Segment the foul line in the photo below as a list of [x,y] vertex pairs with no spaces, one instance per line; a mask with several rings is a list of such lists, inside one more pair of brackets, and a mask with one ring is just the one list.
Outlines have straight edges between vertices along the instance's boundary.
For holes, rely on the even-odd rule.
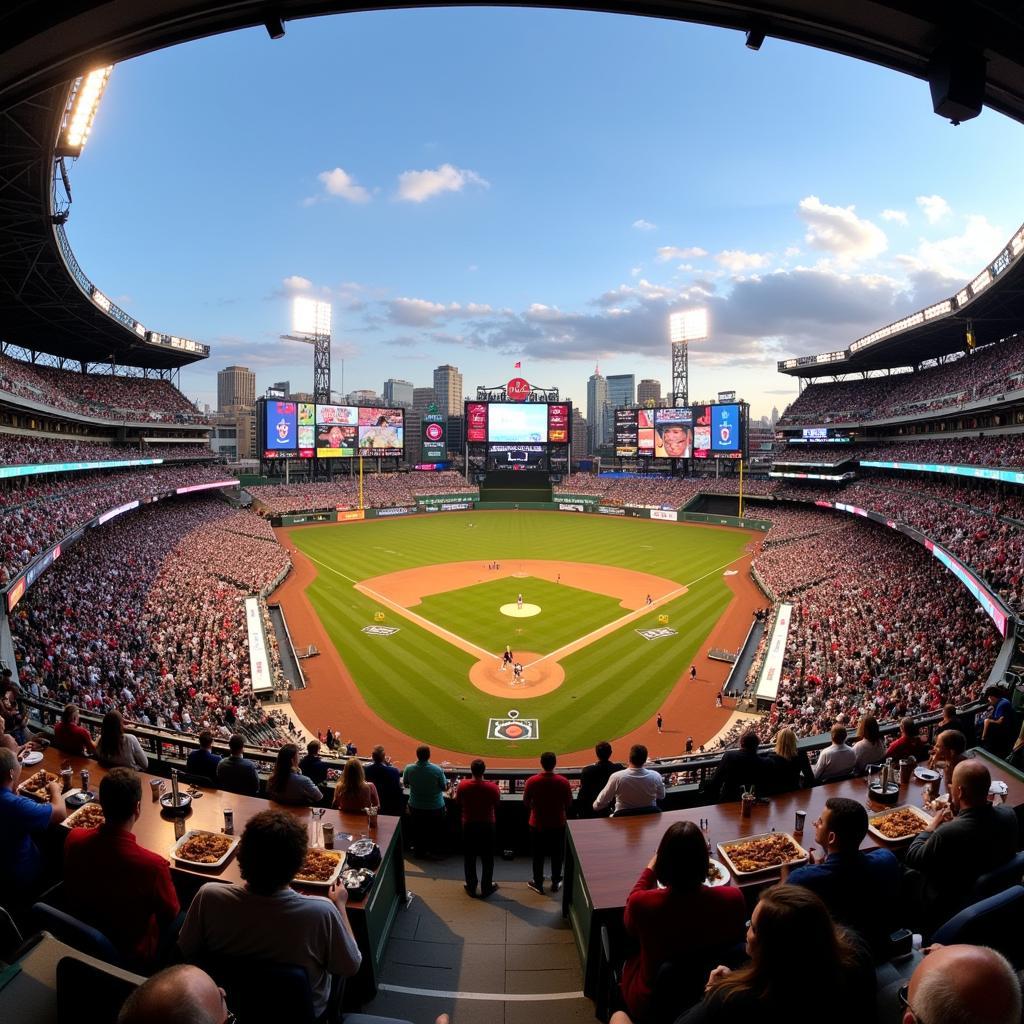
[[585,999],[583,991],[535,994],[513,993],[492,993],[434,990],[382,983],[378,983],[378,989],[400,994],[450,999],[491,1001],[530,1002],[541,1002],[563,1000]]

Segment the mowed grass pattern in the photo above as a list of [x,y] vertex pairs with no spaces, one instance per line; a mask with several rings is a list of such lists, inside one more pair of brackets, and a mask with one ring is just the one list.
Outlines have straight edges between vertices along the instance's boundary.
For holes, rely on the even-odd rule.
[[[532,577],[500,579],[425,598],[411,610],[488,651],[500,654],[507,643],[515,653],[522,651],[546,654],[628,613],[617,599]],[[524,595],[524,602],[538,605],[543,611],[538,615],[522,618],[508,616],[500,611],[501,605],[514,603],[519,592]]]
[[[743,554],[748,534],[686,525],[542,512],[512,511],[447,514],[300,529],[291,534],[294,544],[314,561],[319,575],[308,590],[310,600],[368,703],[377,714],[412,737],[470,755],[513,756],[583,749],[602,737],[617,738],[650,718],[686,669],[731,598],[721,572]],[[353,582],[405,568],[423,566],[477,559],[484,565],[495,559],[512,568],[515,560],[532,558],[597,563],[654,573],[691,588],[685,594],[563,660],[567,679],[556,692],[532,699],[518,692],[505,699],[482,694],[467,679],[474,658],[391,611],[385,621],[401,631],[389,638],[369,636],[361,632],[381,606],[352,587]],[[540,739],[515,743],[485,740],[488,718],[503,717],[511,707],[540,720]],[[660,614],[667,614],[678,635],[648,642],[634,630],[657,626]],[[344,728],[345,707],[338,707],[338,724]],[[463,629],[446,626],[467,637],[468,622]]]

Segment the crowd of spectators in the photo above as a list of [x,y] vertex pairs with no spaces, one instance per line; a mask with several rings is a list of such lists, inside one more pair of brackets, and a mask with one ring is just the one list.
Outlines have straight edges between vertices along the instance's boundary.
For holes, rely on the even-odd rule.
[[873,444],[786,445],[780,442],[777,446],[774,458],[774,463],[813,463],[835,465],[847,460],[901,461],[945,465],[966,465],[1000,467],[1024,467],[1024,434],[963,437],[923,437],[919,440]]
[[65,438],[42,435],[0,433],[0,465],[14,465],[18,466],[68,462],[89,462],[146,458],[160,458],[166,461],[207,458],[215,457],[209,445],[203,442],[172,442],[142,447],[136,444],[121,444],[114,442],[98,442],[74,438]]
[[[592,495],[611,505],[632,505],[679,508],[683,507],[699,493],[737,494],[739,490],[739,476],[698,476],[669,478],[652,476],[618,477],[577,473],[566,477],[554,489],[553,500],[567,500],[573,495]],[[765,495],[770,494],[775,482],[745,478],[743,482],[744,494]]]
[[42,477],[29,477],[12,480],[0,490],[0,585],[6,583],[37,556],[77,527],[100,514],[136,499],[141,500],[182,487],[216,482],[225,478],[223,470],[204,464],[186,464],[135,469],[127,468],[90,473],[86,475],[72,473]]
[[[119,711],[128,722],[192,733],[207,729],[223,739],[238,731],[252,742],[273,743],[281,738],[281,728],[267,716],[252,690],[243,597],[270,584],[287,564],[287,554],[271,540],[263,539],[255,514],[234,511],[217,498],[196,496],[153,505],[96,530],[66,552],[24,597],[10,617],[21,684],[33,695],[60,703],[73,703],[94,714]],[[265,629],[276,685],[282,682],[274,632]]]
[[103,374],[85,374],[38,364],[31,364],[0,354],[0,390],[28,399],[58,410],[121,422],[206,422],[207,418],[167,380],[142,378]]

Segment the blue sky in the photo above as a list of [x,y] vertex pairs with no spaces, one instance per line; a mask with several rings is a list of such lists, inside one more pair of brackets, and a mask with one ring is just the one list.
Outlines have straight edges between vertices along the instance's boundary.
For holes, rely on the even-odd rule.
[[311,384],[311,349],[277,340],[289,329],[290,295],[311,294],[334,302],[335,390],[359,388],[379,389],[391,375],[427,386],[434,366],[449,361],[464,371],[466,391],[507,380],[517,359],[527,378],[584,404],[586,378],[599,360],[602,371],[670,380],[667,316],[670,310],[708,305],[713,337],[691,350],[691,399],[736,388],[759,416],[795,396],[795,384],[774,371],[779,357],[833,349],[955,290],[993,258],[1024,218],[1019,192],[1024,128],[990,111],[956,128],[932,114],[926,84],[871,65],[770,39],[755,54],[735,32],[625,16],[507,9],[442,9],[361,14],[289,23],[286,38],[273,43],[261,28],[176,47],[116,66],[83,157],[70,169],[75,200],[68,232],[80,264],[102,290],[149,327],[210,343],[212,358],[181,376],[186,394],[214,403],[216,369],[238,361],[256,370],[258,391],[282,377],[303,390]]

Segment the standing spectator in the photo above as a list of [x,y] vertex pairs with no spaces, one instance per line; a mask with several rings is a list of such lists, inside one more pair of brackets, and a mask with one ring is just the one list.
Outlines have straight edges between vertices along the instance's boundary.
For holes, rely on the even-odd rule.
[[872,715],[866,715],[860,719],[853,749],[856,756],[856,770],[858,774],[863,774],[867,769],[869,765],[880,764],[886,759],[886,745],[882,739],[877,719]]
[[907,717],[902,719],[900,723],[900,735],[890,743],[886,751],[886,758],[890,757],[896,760],[911,757],[918,761],[926,759],[928,755],[928,744],[919,736],[919,731],[912,718]]
[[202,730],[199,735],[199,747],[190,753],[186,761],[186,771],[194,775],[206,778],[213,782],[217,779],[217,769],[221,758],[212,751],[213,736],[211,730]]
[[609,742],[602,741],[595,745],[596,762],[583,768],[581,772],[581,783],[577,794],[576,809],[577,817],[586,818],[605,816],[610,813],[610,807],[601,812],[595,811],[594,803],[613,773],[624,770],[624,764],[610,761],[613,748]]
[[358,758],[352,757],[346,762],[341,776],[335,788],[332,805],[336,809],[346,813],[363,813],[369,807],[379,807],[380,803],[376,787],[366,781],[362,764]]
[[728,750],[723,754],[720,765],[708,783],[709,796],[716,800],[738,800],[744,790],[763,791],[769,776],[770,767],[767,760],[758,753],[760,741],[755,730],[749,729],[739,739],[739,750]]
[[161,944],[181,908],[171,878],[167,860],[139,845],[132,830],[142,813],[142,787],[138,774],[129,768],[113,768],[99,783],[99,800],[105,820],[97,829],[73,828],[65,841],[63,886],[69,911],[99,930],[110,940],[132,969],[149,970],[157,963]]
[[1012,706],[1001,688],[997,686],[990,686],[984,691],[989,707],[982,720],[980,743],[987,750],[1000,756],[1006,752],[1011,740]]
[[832,744],[821,751],[814,766],[813,774],[817,782],[825,782],[851,775],[856,767],[856,755],[852,747],[847,744],[847,729],[841,725],[833,725],[831,732]]
[[401,772],[387,761],[385,749],[379,745],[374,747],[371,756],[371,763],[365,767],[365,778],[375,785],[379,796],[381,813],[394,816],[402,816],[405,799],[402,783]]
[[244,738],[236,732],[229,737],[229,755],[219,761],[216,771],[216,779],[218,787],[242,795],[258,795],[260,782],[255,763],[243,756]]
[[308,778],[298,771],[298,747],[290,742],[279,749],[274,769],[267,783],[267,797],[283,804],[317,805],[323,800],[323,792]]
[[62,712],[60,721],[54,727],[54,745],[60,750],[76,756],[89,755],[95,755],[96,748],[89,731],[79,724],[80,715],[77,706],[73,704],[67,704]]
[[299,761],[299,768],[301,772],[319,786],[326,782],[328,769],[320,755],[321,746],[319,740],[311,740],[307,745],[307,754]]
[[533,857],[533,877],[528,883],[529,887],[539,894],[543,894],[544,866],[546,856],[551,858],[551,892],[557,892],[561,885],[567,814],[572,805],[572,792],[568,780],[554,773],[557,760],[554,752],[544,752],[539,759],[543,771],[530,777],[523,790],[523,804],[529,812],[529,825],[532,839]]
[[806,752],[798,749],[797,738],[792,729],[786,727],[778,731],[775,738],[774,752],[768,755],[770,783],[772,792],[778,793],[789,792],[798,788],[812,786],[814,782],[813,772]]
[[478,857],[481,862],[480,895],[486,899],[499,888],[493,881],[494,854],[497,808],[500,802],[500,791],[496,784],[484,778],[486,766],[482,759],[476,758],[471,763],[471,778],[462,780],[459,784],[456,793],[456,800],[461,811],[464,857],[465,888],[470,897],[476,897],[478,880],[476,864]]
[[664,799],[665,793],[664,779],[660,773],[645,767],[648,757],[648,750],[643,744],[635,744],[629,750],[629,768],[615,772],[609,778],[605,786],[594,802],[594,810],[599,811],[614,804],[614,814],[648,808],[657,809],[659,801]]
[[109,711],[104,716],[101,726],[100,738],[96,746],[97,759],[105,767],[125,767],[143,770],[148,769],[148,759],[135,735],[125,733],[121,716],[117,711]]
[[406,766],[402,778],[403,784],[409,789],[408,810],[411,827],[411,843],[420,857],[427,857],[439,849],[441,829],[445,813],[444,794],[448,783],[441,768],[430,761],[431,751],[429,746],[421,745],[416,750],[417,761]]
[[333,753],[337,746],[337,740],[332,728],[328,727],[326,732],[325,743],[329,751]]

